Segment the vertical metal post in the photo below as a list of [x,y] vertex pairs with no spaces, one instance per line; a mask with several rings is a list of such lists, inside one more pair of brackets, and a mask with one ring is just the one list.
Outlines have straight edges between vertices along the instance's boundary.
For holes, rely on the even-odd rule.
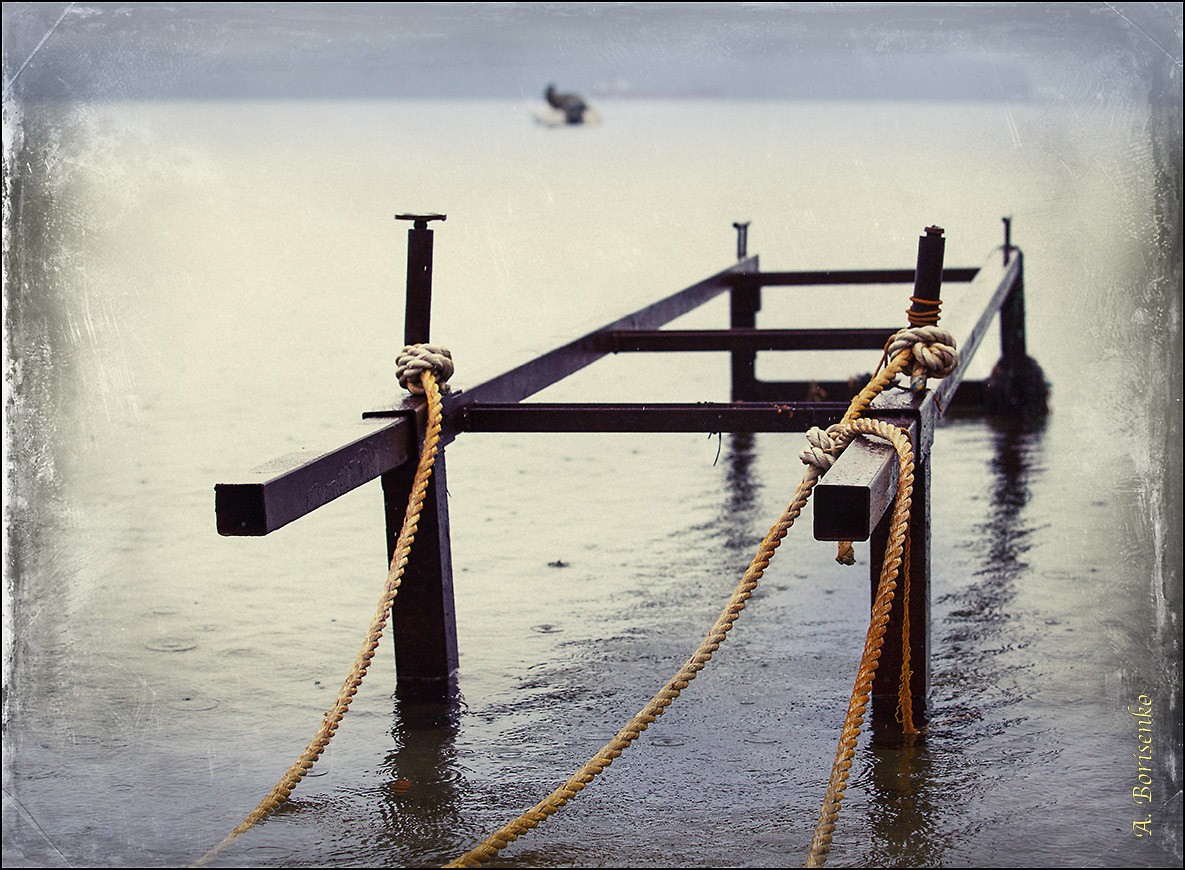
[[[448,512],[446,466],[443,448],[437,453],[418,526],[415,543],[392,609],[398,696],[411,700],[437,700],[449,697],[455,688],[458,659]],[[429,338],[432,280],[433,232],[427,228],[428,221],[445,219],[445,215],[396,215],[397,219],[415,221],[408,233],[407,287],[404,344],[427,343]],[[393,554],[416,471],[410,463],[381,476],[385,507],[388,562]]]
[[[902,565],[897,580],[897,593],[887,626],[872,690],[873,724],[884,730],[896,729],[902,663],[904,659],[903,612],[908,609],[910,625],[909,638],[911,676],[909,688],[915,727],[924,724],[930,683],[930,461],[915,459],[915,464],[909,528],[909,565]],[[919,240],[914,289],[908,316],[911,326],[938,324],[945,243],[942,227],[929,226]],[[887,510],[871,537],[870,562],[871,600],[875,601],[889,535],[892,510]],[[917,392],[926,390],[926,378],[915,370],[910,386]],[[905,571],[909,575],[910,589],[908,599],[904,594]]]
[[[761,284],[744,282],[733,286],[730,293],[730,328],[756,328],[756,313],[761,309]],[[750,401],[758,399],[755,372],[756,351],[731,351],[731,401]],[[737,231],[737,260],[747,257],[747,230],[750,222],[736,222],[732,225]]]
[[[941,291],[945,241],[942,227],[930,226],[925,228],[925,234],[919,238],[914,290],[907,316],[911,327],[938,324],[941,302]],[[925,391],[927,380],[920,366],[915,365],[911,378],[910,386],[915,394]]]
[[[910,595],[905,604],[910,610],[910,665],[912,673],[909,688],[915,727],[919,728],[925,723],[930,685],[930,648],[931,644],[930,605],[931,562],[930,517],[930,464],[928,459],[915,464],[910,521]],[[904,565],[897,579],[897,593],[890,615],[872,688],[872,720],[874,728],[884,732],[900,728],[896,714],[903,656],[902,625],[902,602],[904,594]],[[888,538],[892,511],[888,510],[870,538],[870,557],[871,597],[874,602]]]
[[1038,420],[1048,413],[1049,386],[1039,364],[1027,355],[1024,273],[1023,252],[1011,247],[1011,218],[1005,217],[1004,263],[1009,264],[1013,254],[1016,258],[1016,280],[999,311],[1001,356],[985,385],[985,402],[989,412]]
[[1000,309],[999,315],[1001,352],[1003,358],[1019,361],[1024,359],[1027,355],[1025,302],[1024,297],[1023,253],[1018,251],[1016,255],[1018,262],[1017,280]]
[[439,214],[426,214],[422,215],[400,214],[395,219],[413,221],[413,226],[408,232],[408,244],[404,344],[427,343],[430,330],[433,255],[433,231],[428,228],[428,222],[437,220],[444,221],[447,216]]
[[747,232],[750,222],[746,221],[744,222],[734,222],[733,226],[737,231],[737,259],[740,260],[747,258]]
[[925,227],[925,234],[919,237],[917,261],[913,296],[908,314],[911,325],[918,325],[922,323],[937,323],[940,306],[945,243],[943,228],[935,226]]

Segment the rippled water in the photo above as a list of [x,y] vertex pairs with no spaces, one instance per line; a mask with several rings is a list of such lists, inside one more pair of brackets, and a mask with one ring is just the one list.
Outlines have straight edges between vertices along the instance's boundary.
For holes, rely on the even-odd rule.
[[[1173,434],[1162,405],[1181,389],[1154,371],[1180,303],[1156,276],[1155,157],[1142,104],[658,103],[606,102],[600,128],[547,130],[518,102],[235,103],[133,104],[29,110],[27,128],[61,134],[26,190],[29,215],[47,214],[39,292],[19,312],[26,385],[18,459],[32,503],[16,502],[15,647],[5,745],[4,864],[178,865],[197,859],[251,809],[305,745],[350,664],[384,577],[381,494],[373,483],[262,540],[215,535],[212,485],[327,434],[395,394],[391,363],[401,337],[404,230],[393,212],[437,209],[435,336],[454,350],[463,387],[729,265],[735,219],[751,219],[750,244],[766,269],[911,266],[922,226],[946,226],[948,265],[979,265],[999,243],[1002,214],[1026,254],[1030,350],[1053,384],[1052,416],[1032,430],[971,417],[947,420],[933,445],[933,722],[916,745],[862,739],[831,859],[834,865],[1157,866],[1180,859],[1177,665],[1172,641],[1174,516],[1161,479]],[[462,694],[455,706],[405,706],[394,700],[389,640],[334,742],[287,807],[218,856],[224,866],[439,864],[464,851],[559,784],[645,702],[699,641],[801,474],[796,437],[464,435],[448,450]],[[502,854],[509,866],[783,866],[804,860],[867,623],[867,566],[837,567],[831,546],[811,541],[809,513],[792,532],[721,653],[663,718],[572,806]],[[726,400],[727,358],[668,354],[609,358],[539,396],[556,400]],[[762,325],[895,325],[906,302],[907,288],[838,304],[794,290],[768,290]],[[1143,692],[1157,707],[1156,837],[1134,839],[1137,728],[1127,709]],[[758,360],[762,376],[866,372],[876,359],[849,354]],[[679,325],[724,326],[722,299]],[[983,377],[999,350],[990,339],[973,373]]]

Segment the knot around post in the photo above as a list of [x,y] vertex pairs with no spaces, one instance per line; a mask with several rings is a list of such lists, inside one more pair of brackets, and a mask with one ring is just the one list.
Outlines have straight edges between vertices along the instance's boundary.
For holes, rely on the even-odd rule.
[[916,363],[923,368],[927,377],[942,378],[951,374],[958,365],[959,357],[955,346],[956,342],[950,332],[937,326],[916,326],[900,330],[892,336],[886,346],[886,358],[891,360],[899,353],[907,349],[912,351]]
[[833,436],[832,430],[838,428],[834,426],[826,430],[814,426],[805,434],[809,445],[801,451],[799,457],[804,464],[815,467],[822,476],[834,463],[845,445],[839,440]]
[[450,351],[442,346],[427,344],[406,345],[396,358],[396,372],[399,385],[413,394],[423,395],[425,390],[421,383],[421,374],[426,371],[431,371],[442,387],[442,392],[447,390],[445,383],[454,372],[454,365]]

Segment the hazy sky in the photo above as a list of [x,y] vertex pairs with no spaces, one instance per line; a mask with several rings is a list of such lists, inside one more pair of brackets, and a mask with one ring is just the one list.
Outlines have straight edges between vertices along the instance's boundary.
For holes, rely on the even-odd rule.
[[30,99],[97,100],[199,98],[537,98],[549,80],[590,95],[804,99],[1028,99],[1037,90],[1062,89],[1090,60],[1118,52],[1180,67],[1181,9],[1177,3],[1022,4],[552,3],[273,3],[4,3],[5,94]]

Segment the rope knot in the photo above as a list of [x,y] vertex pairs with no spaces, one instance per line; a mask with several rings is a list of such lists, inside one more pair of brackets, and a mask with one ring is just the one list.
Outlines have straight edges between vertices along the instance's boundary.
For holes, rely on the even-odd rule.
[[839,428],[838,424],[823,430],[817,427],[813,427],[805,434],[809,445],[802,450],[799,457],[803,463],[816,468],[822,474],[828,470],[847,444],[838,439]]
[[421,375],[426,371],[431,371],[441,386],[441,392],[447,392],[446,382],[454,372],[454,365],[450,351],[442,346],[427,344],[406,345],[398,355],[396,361],[396,372],[399,385],[413,394],[422,395],[426,392],[421,382]]
[[954,338],[950,332],[937,326],[925,326],[911,327],[900,330],[891,337],[886,347],[887,359],[893,359],[900,351],[911,350],[915,360],[925,371],[926,377],[943,378],[952,373],[957,366],[959,359]]

